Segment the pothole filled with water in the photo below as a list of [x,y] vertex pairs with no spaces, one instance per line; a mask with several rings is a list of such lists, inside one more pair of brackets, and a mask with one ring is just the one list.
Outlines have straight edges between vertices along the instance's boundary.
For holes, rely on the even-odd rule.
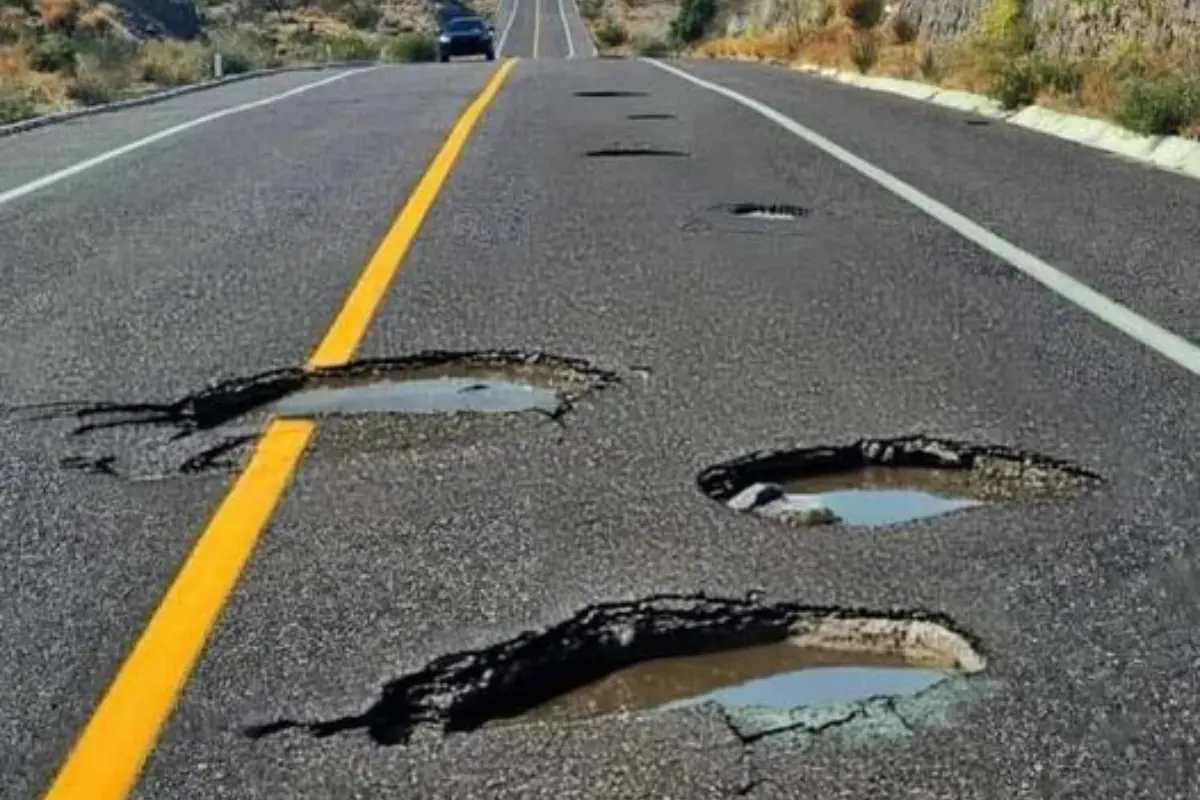
[[254,739],[298,727],[322,737],[363,728],[380,744],[404,744],[419,727],[429,726],[448,732],[539,722],[565,722],[629,711],[671,712],[711,703],[743,715],[757,737],[787,728],[818,732],[820,715],[795,717],[793,711],[823,709],[847,722],[868,710],[891,714],[900,698],[912,699],[984,671],[987,660],[976,640],[942,616],[922,612],[878,614],[763,601],[759,597],[715,598],[702,595],[660,595],[639,601],[593,605],[563,622],[540,631],[531,631],[482,649],[444,655],[384,686],[379,701],[361,713],[311,723],[285,719],[246,728]]
[[697,479],[701,489],[709,496],[739,511],[756,514],[793,526],[840,524],[859,526],[887,526],[968,510],[992,504],[1070,496],[1103,483],[1099,475],[1062,460],[997,446],[984,446],[922,436],[883,440],[862,440],[851,445],[757,453],[706,469]]
[[584,396],[618,381],[615,373],[592,366],[584,360],[523,351],[428,351],[400,358],[357,361],[341,367],[318,369],[286,368],[223,381],[169,402],[67,403],[17,409],[37,419],[74,419],[69,441],[81,450],[62,458],[64,468],[142,479],[233,469],[271,417],[318,419],[412,419],[399,435],[423,441],[469,437],[472,426],[494,434],[497,425],[480,422],[487,417],[560,421]]
[[951,664],[945,670],[913,665],[901,653],[857,653],[803,645],[788,641],[702,655],[653,660],[632,666],[529,711],[521,719],[532,721],[561,721],[653,709],[673,710],[712,702],[726,708],[789,710],[802,707],[860,702],[881,696],[908,696],[922,692],[959,673]]

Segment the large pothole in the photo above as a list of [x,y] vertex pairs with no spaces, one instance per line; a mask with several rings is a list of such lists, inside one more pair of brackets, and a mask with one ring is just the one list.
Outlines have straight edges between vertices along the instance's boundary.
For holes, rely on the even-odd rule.
[[[738,732],[757,738],[786,730],[812,730],[838,719],[845,721],[895,705],[897,700],[983,671],[987,661],[977,642],[943,616],[921,612],[884,614],[745,599],[715,598],[702,595],[661,595],[638,601],[590,606],[563,623],[538,632],[527,632],[484,649],[446,655],[384,686],[381,698],[363,713],[317,722],[282,720],[245,729],[254,738],[300,727],[320,737],[363,728],[380,744],[405,744],[417,728],[429,725],[443,732],[468,731],[495,724],[582,719],[611,713],[658,709],[661,713],[710,702],[746,721]],[[799,713],[824,709],[826,714]]]
[[70,419],[76,421],[68,440],[79,449],[61,460],[64,467],[142,479],[234,468],[270,417],[321,419],[389,420],[389,433],[402,441],[456,440],[519,425],[561,420],[581,398],[618,380],[618,375],[581,360],[537,352],[497,351],[429,351],[393,359],[362,360],[341,367],[320,369],[286,368],[219,382],[170,402],[68,403],[18,408],[38,419]]
[[876,526],[897,524],[993,504],[1069,496],[1101,484],[1100,475],[1062,460],[1000,446],[975,444],[923,436],[911,436],[892,439],[864,439],[848,445],[755,453],[708,468],[698,476],[698,485],[708,496],[739,511],[757,514],[794,526],[833,524]]

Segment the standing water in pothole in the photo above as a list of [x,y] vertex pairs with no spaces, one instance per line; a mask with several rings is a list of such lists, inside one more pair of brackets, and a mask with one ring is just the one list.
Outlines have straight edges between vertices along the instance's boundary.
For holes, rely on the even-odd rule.
[[985,504],[979,487],[971,484],[979,482],[966,470],[870,467],[864,469],[801,478],[781,483],[790,503],[804,503],[825,508],[839,521],[850,525],[877,526],[893,524],[941,515]]
[[860,701],[873,697],[912,695],[955,676],[957,672],[916,666],[900,657],[844,652],[782,642],[694,656],[658,659],[639,663],[554,699],[521,715],[523,721],[561,721],[655,708],[669,710],[713,702],[727,708],[753,708],[783,710]]
[[402,413],[423,414],[464,412],[473,413],[511,413],[536,410],[552,413],[561,408],[562,400],[555,390],[493,378],[463,377],[438,377],[426,379],[383,381],[361,385],[316,388],[299,391],[280,399],[271,408],[276,414],[286,417],[304,417],[377,413]]

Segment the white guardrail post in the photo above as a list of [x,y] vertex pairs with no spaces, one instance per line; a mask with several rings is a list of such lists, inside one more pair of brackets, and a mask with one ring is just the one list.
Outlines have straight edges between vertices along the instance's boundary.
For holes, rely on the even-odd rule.
[[221,79],[223,76],[223,63],[221,54],[219,53],[214,53],[213,60],[213,73],[214,79]]

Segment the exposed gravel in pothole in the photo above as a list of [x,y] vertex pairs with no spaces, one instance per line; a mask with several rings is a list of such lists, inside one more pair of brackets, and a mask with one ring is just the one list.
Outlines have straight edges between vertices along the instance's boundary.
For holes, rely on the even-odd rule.
[[1097,474],[1066,461],[1000,446],[979,445],[925,436],[914,436],[892,439],[866,439],[843,446],[805,448],[756,453],[707,468],[696,479],[704,494],[739,511],[761,515],[793,526],[836,524],[870,526],[891,525],[999,503],[1068,497],[1101,484],[1104,480]]
[[897,701],[984,671],[987,659],[976,640],[944,616],[922,612],[873,612],[765,602],[759,597],[715,598],[702,595],[661,595],[632,602],[593,605],[554,627],[522,634],[484,649],[448,654],[384,686],[381,698],[363,713],[314,722],[282,720],[246,728],[253,739],[300,727],[319,737],[364,728],[379,745],[406,744],[417,728],[428,726],[446,733],[471,731],[488,726],[586,718],[617,712],[656,710],[656,714],[715,703],[745,742],[787,731],[807,733],[874,714],[895,713]]
[[65,403],[19,407],[8,414],[29,421],[71,420],[74,424],[67,437],[69,453],[62,458],[63,467],[138,479],[234,469],[271,416],[319,419],[404,422],[387,426],[391,433],[428,443],[442,439],[459,442],[472,436],[495,434],[504,423],[490,422],[490,418],[558,424],[584,396],[618,381],[618,375],[584,361],[535,351],[491,351],[428,351],[400,358],[367,360],[327,369],[287,368],[221,381],[172,401]]

